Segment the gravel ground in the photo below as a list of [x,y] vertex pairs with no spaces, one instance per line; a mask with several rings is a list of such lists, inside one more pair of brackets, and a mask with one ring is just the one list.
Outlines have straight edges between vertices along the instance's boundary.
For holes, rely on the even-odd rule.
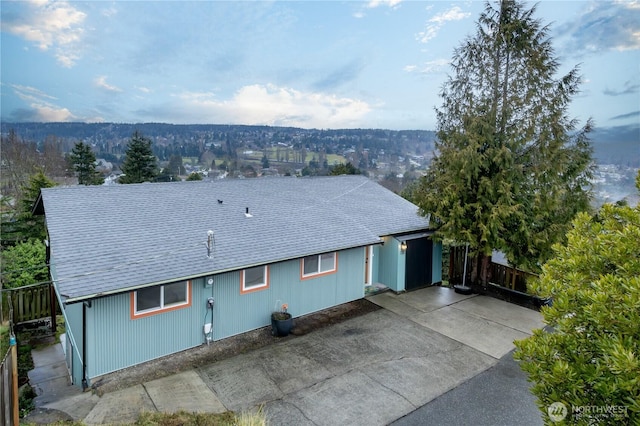
[[249,351],[263,347],[285,339],[292,339],[316,330],[380,309],[378,306],[364,299],[361,299],[311,314],[295,318],[291,335],[284,337],[272,337],[270,326],[258,329],[232,337],[213,342],[209,345],[203,345],[187,350],[105,375],[93,382],[92,389],[99,395],[125,388],[218,361]]

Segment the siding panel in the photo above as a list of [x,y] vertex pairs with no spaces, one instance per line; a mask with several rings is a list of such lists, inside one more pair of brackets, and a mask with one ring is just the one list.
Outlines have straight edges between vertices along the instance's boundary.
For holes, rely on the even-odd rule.
[[93,300],[92,307],[87,309],[88,376],[92,378],[172,353],[178,352],[203,343],[202,323],[204,315],[204,304],[202,303],[203,279],[193,280],[191,287],[192,304],[188,307],[137,319],[130,319],[130,294],[128,293]]
[[378,260],[379,268],[379,274],[378,274],[380,282],[396,292],[403,291],[404,289],[404,256],[400,251],[400,242],[396,239],[392,237],[384,237],[384,244],[380,249]]
[[288,304],[289,312],[295,317],[303,315],[364,297],[364,251],[360,248],[338,252],[338,269],[337,273],[304,280],[300,280],[300,260],[293,260],[269,265],[269,288],[246,294],[240,294],[240,272],[227,273],[215,277],[214,294],[216,305],[214,312],[214,341],[251,330],[270,325],[270,314],[284,303]]
[[432,283],[440,283],[442,280],[442,243],[434,241],[433,246],[432,272]]
[[76,303],[78,304],[64,305],[62,311],[65,318],[65,323],[67,339],[70,339],[73,346],[72,361],[72,369],[71,374],[74,384],[80,384],[82,380],[82,367],[83,363],[82,356],[82,344],[83,340],[82,327],[82,303]]
[[[338,252],[338,269],[336,273],[305,280],[300,280],[300,260],[293,260],[269,265],[269,288],[241,295],[240,272],[236,271],[213,276],[214,282],[212,286],[205,286],[206,277],[193,280],[191,284],[192,302],[190,307],[135,319],[130,318],[130,293],[122,294],[94,300],[91,308],[87,308],[88,346],[88,376],[92,378],[140,363],[187,349],[205,343],[202,324],[212,321],[214,341],[270,325],[270,314],[283,303],[287,303],[291,314],[296,317],[364,297],[364,249],[358,248]],[[207,297],[213,297],[215,301],[213,313],[206,309]],[[80,311],[80,325],[82,304],[76,304]]]

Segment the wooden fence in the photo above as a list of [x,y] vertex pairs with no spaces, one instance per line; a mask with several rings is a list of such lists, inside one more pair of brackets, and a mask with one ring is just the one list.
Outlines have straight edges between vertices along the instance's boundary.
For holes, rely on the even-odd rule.
[[[535,277],[535,275],[512,267],[492,262],[489,263],[489,282],[496,285],[518,291],[523,293],[527,292],[526,282],[528,278]],[[461,284],[463,281],[463,275],[465,259],[465,246],[450,246],[449,271],[449,281],[453,284]],[[475,259],[471,257],[467,258],[466,277],[465,281],[468,285],[471,281],[471,273]]]
[[[55,323],[56,303],[51,284],[46,283],[44,284],[38,284],[11,289],[2,289],[2,321],[12,320],[14,324],[18,324],[34,320],[51,317],[53,321],[52,327]],[[13,316],[11,319],[11,311],[13,311]]]
[[0,389],[0,426],[11,426],[16,424],[18,408],[17,407],[18,402],[17,387],[17,365],[13,364],[18,361],[15,353],[17,349],[15,345],[10,347],[0,365],[0,376],[1,380]]
[[527,278],[536,276],[533,274],[504,265],[491,262],[490,267],[490,282],[499,285],[499,286],[508,288],[525,293],[527,293]]

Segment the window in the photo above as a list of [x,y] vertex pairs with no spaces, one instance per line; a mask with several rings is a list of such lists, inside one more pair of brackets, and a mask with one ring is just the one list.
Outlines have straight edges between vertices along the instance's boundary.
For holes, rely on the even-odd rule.
[[308,256],[302,259],[301,264],[301,278],[304,279],[327,274],[333,273],[337,271],[337,252]]
[[191,305],[190,289],[190,281],[182,281],[174,283],[144,288],[135,291],[131,293],[131,314],[132,318],[142,317],[172,310],[179,308],[186,307]]
[[254,291],[268,288],[269,285],[268,268],[267,266],[260,266],[256,267],[250,268],[244,270],[240,272],[241,289],[241,293],[246,293]]

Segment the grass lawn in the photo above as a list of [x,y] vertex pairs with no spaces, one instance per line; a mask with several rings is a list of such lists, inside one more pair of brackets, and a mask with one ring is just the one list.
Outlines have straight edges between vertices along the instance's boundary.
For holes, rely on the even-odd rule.
[[[178,426],[187,425],[210,426],[266,426],[266,420],[263,412],[260,410],[256,413],[247,414],[243,413],[239,415],[229,411],[217,414],[207,413],[190,413],[183,411],[171,414],[165,413],[142,413],[133,425],[138,426]],[[84,422],[57,422],[50,425],[84,426]],[[31,425],[29,422],[24,425]]]
[[[239,151],[238,154],[239,158],[261,162],[263,155],[263,150],[255,150],[250,154],[244,154],[243,151]],[[335,154],[326,154],[328,166],[340,163],[346,163],[346,160],[343,156]],[[269,147],[267,150],[267,156],[270,161],[277,161],[277,147]],[[309,151],[308,150],[306,160],[307,163],[312,160],[315,155],[316,161],[319,157],[319,152]],[[291,148],[289,151],[289,156],[290,162],[293,162],[294,152]],[[285,149],[280,147],[280,157],[285,158]]]

